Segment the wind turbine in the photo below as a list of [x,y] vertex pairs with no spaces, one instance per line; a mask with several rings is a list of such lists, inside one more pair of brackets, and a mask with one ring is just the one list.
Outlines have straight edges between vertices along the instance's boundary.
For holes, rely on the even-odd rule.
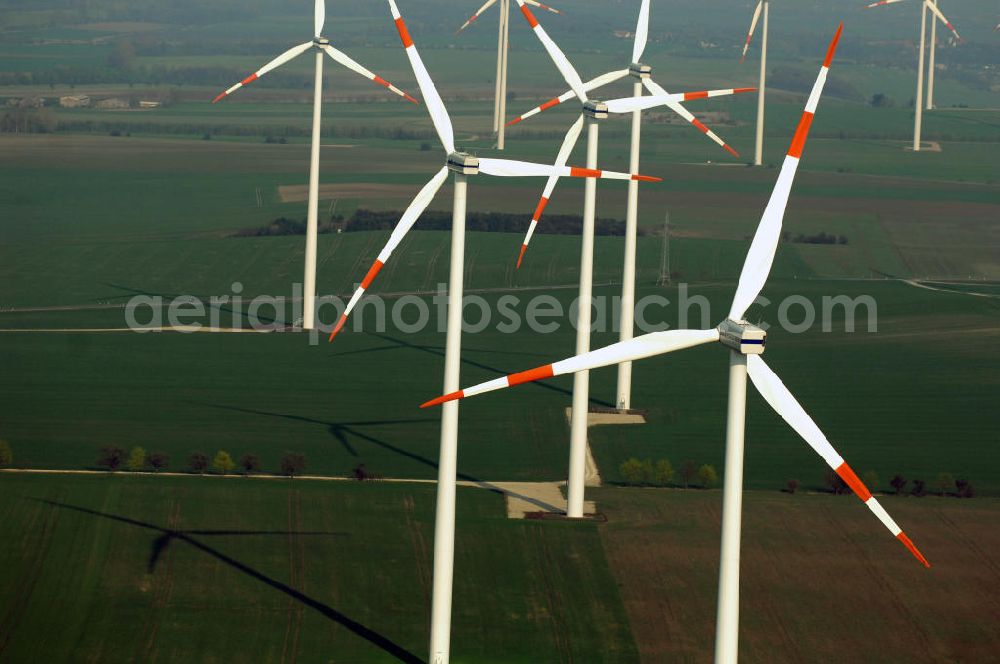
[[[652,67],[640,62],[648,40],[650,0],[642,0],[635,33],[630,68],[606,73],[585,84],[583,89],[588,92],[630,75],[635,79],[633,83],[633,100],[642,97],[645,86],[657,98],[670,94],[652,79]],[[638,182],[628,184],[620,334],[621,342],[632,338],[634,330],[634,297],[638,194]],[[739,157],[739,153],[727,144],[681,105],[680,101],[753,91],[753,87],[687,93],[680,97],[662,102],[734,156]],[[528,245],[559,178],[552,178],[547,183],[533,216],[518,256],[517,267],[521,266]],[[638,171],[639,165],[642,109],[661,104],[651,104],[632,109],[630,156],[630,171]],[[624,363],[618,367],[618,386],[615,404],[619,410],[631,409],[631,363]],[[575,93],[571,90],[512,120],[509,124],[515,124],[571,98]],[[571,129],[559,154],[568,156],[573,149],[579,132]]]
[[[670,95],[654,84],[646,86],[660,93],[650,97],[633,97],[602,102],[588,98],[587,86],[598,87],[629,74],[630,70],[605,74],[585,85],[576,70],[559,47],[547,34],[523,0],[516,0],[521,11],[571,90],[564,97],[575,96],[582,105],[581,114],[566,134],[556,160],[557,165],[565,164],[587,120],[587,168],[596,168],[600,120],[607,118],[609,113],[632,113],[663,104],[683,109],[678,102],[686,99],[729,94],[734,90],[700,92]],[[586,451],[586,435],[589,404],[589,374],[585,371],[575,374],[571,415],[570,450],[567,497],[567,517],[580,519],[583,515]],[[579,288],[576,329],[576,353],[589,352],[590,340],[594,233],[596,204],[596,181],[588,179],[585,185]],[[558,178],[557,174],[548,180],[541,199],[536,209],[518,260],[519,265],[531,236]],[[636,63],[637,76],[641,77],[644,67]],[[642,83],[653,84],[647,76]],[[561,103],[558,98],[549,104]],[[535,113],[530,112],[518,120]],[[645,4],[648,17],[648,0]],[[540,106],[535,112],[545,110]]]
[[315,68],[310,170],[303,291],[303,329],[314,330],[315,322],[316,271],[317,251],[319,164],[324,52],[340,64],[414,103],[416,100],[381,77],[373,73],[331,45],[329,39],[321,36],[325,22],[325,0],[315,0],[314,11],[314,38],[310,41],[291,48],[243,80],[224,91],[212,101],[216,103],[246,85],[251,83],[267,73],[289,62],[311,49],[315,49]]
[[759,20],[763,15],[762,38],[758,92],[758,102],[756,131],[754,165],[762,165],[763,147],[763,137],[765,106],[766,68],[768,33],[768,22],[769,4],[768,0],[760,0],[756,6],[751,20],[751,24],[746,38],[740,62],[744,62],[755,30]]
[[[494,107],[493,130],[497,137],[497,149],[504,150],[505,128],[508,59],[509,47],[509,10],[510,0],[499,0],[500,4],[499,11],[499,26]],[[460,33],[474,22],[488,9],[495,4],[498,0],[487,0],[455,33]],[[529,4],[557,14],[562,12],[535,0],[525,0]]]
[[423,404],[424,408],[536,380],[637,360],[718,341],[730,350],[725,472],[715,662],[720,663],[735,662],[737,657],[739,570],[746,389],[747,375],[770,406],[810,445],[903,545],[926,567],[931,565],[866,487],[779,378],[762,359],[766,338],[766,332],[744,320],[746,311],[759,295],[768,277],[780,239],[783,217],[796,171],[842,30],[842,23],[831,42],[743,266],[729,314],[717,328],[709,330],[674,330],[651,333],[526,371],[502,377],[444,395]]
[[[546,165],[520,161],[476,157],[456,150],[453,127],[447,110],[417,50],[394,0],[388,0],[390,11],[446,157],[444,165],[419,192],[405,212],[383,249],[358,288],[330,336],[331,341],[343,326],[349,314],[385,263],[444,183],[450,171],[454,173],[453,209],[444,377],[444,390],[455,390],[459,387],[464,259],[465,222],[468,176],[482,174],[505,177],[546,177],[556,174],[587,178],[589,183],[594,178],[659,180],[654,178],[598,170]],[[450,626],[454,560],[455,511],[458,434],[458,403],[445,406],[442,412],[435,527],[430,653],[433,664],[446,664],[450,655]]]
[[[922,124],[924,55],[926,32],[926,17],[929,10],[933,15],[931,26],[931,43],[928,66],[926,110],[930,111],[934,109],[933,96],[935,68],[936,38],[936,30],[937,22],[935,18],[943,23],[953,34],[957,41],[963,41],[958,32],[937,6],[937,0],[923,0],[921,8],[921,19],[917,90],[916,94],[913,151],[919,151]],[[867,9],[898,3],[905,0],[879,0],[866,6]]]

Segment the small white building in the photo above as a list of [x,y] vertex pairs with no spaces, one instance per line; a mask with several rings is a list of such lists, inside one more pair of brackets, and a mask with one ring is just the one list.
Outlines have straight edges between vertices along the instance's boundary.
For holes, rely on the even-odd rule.
[[159,101],[147,100],[140,100],[139,105],[140,109],[152,109],[160,107],[163,103]]

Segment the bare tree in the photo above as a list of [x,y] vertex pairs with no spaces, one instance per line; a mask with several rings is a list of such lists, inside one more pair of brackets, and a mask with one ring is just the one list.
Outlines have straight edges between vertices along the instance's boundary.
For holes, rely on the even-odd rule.
[[168,467],[169,465],[169,456],[162,452],[154,452],[149,455],[148,460],[151,467],[157,472]]
[[115,445],[106,445],[100,449],[97,464],[100,467],[112,472],[120,468],[125,460],[126,454],[124,449]]
[[239,462],[239,466],[244,470],[244,474],[248,476],[252,473],[260,470],[260,461],[257,455],[248,453],[241,456]]
[[686,460],[682,466],[681,471],[681,478],[685,489],[689,488],[689,484],[695,477],[698,471],[698,467],[695,461],[691,460]]
[[306,462],[305,457],[302,453],[288,452],[282,456],[280,465],[282,474],[292,478],[301,473],[305,468]]
[[907,480],[901,475],[897,473],[890,481],[890,485],[895,489],[896,495],[900,495],[907,484]]
[[203,474],[208,467],[209,461],[207,454],[200,452],[194,452],[189,458],[188,462],[191,469],[196,473]]

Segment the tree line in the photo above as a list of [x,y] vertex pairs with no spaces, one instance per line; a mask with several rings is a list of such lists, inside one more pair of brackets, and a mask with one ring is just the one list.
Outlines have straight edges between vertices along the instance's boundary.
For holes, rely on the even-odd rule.
[[623,462],[619,467],[619,473],[624,484],[631,486],[664,487],[673,485],[675,476],[681,486],[686,489],[695,484],[705,489],[710,488],[718,482],[718,474],[714,466],[707,464],[699,464],[693,460],[686,460],[677,473],[669,459],[663,458],[657,460],[647,459],[642,460],[632,457]]
[[[378,231],[393,229],[401,217],[403,211],[375,211],[359,208],[348,219],[338,214],[319,224],[319,233]],[[467,231],[515,233],[525,233],[530,225],[531,216],[525,213],[479,212],[468,211],[466,217],[466,227]],[[281,217],[262,227],[240,229],[232,237],[262,237],[304,235],[306,231],[306,221]],[[538,234],[577,235],[582,232],[582,217],[578,215],[553,215],[545,215],[544,222],[537,227]],[[443,231],[450,230],[452,225],[452,212],[448,211],[424,211],[415,229]],[[625,221],[616,219],[602,218],[595,221],[595,234],[601,236],[623,236],[625,232]],[[637,232],[640,236],[649,234],[649,229],[639,228]]]
[[[144,448],[137,446],[126,453],[125,449],[116,445],[105,445],[100,449],[96,463],[97,467],[112,472],[123,470],[134,472],[160,472],[170,468],[171,457],[163,452],[148,453]],[[262,468],[261,460],[256,454],[245,453],[236,461],[226,450],[220,450],[212,457],[203,452],[194,452],[187,458],[185,471],[197,474],[204,474],[210,471],[220,475],[228,475],[238,468],[246,476],[261,472]],[[296,452],[284,452],[280,458],[278,466],[281,475],[292,477],[302,474],[306,466],[306,458],[304,454]]]

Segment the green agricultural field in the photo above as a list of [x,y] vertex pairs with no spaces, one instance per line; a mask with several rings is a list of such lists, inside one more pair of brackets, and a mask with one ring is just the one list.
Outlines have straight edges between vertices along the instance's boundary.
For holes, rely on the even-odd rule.
[[[433,486],[201,478],[23,477],[4,474],[0,479],[0,615],[3,627],[0,654],[9,661],[264,661],[421,662],[425,659],[430,608],[434,499]],[[636,651],[612,574],[603,555],[596,523],[562,524],[507,520],[501,498],[485,490],[460,490],[452,648],[456,662],[578,661],[595,656],[610,662],[635,662]]]
[[[432,485],[231,478],[21,475],[0,475],[0,618],[4,627],[0,650],[10,660],[191,661],[425,661],[433,531]],[[700,662],[711,656],[714,632],[720,492],[605,488],[591,491],[607,522],[508,521],[499,495],[478,489],[459,490],[452,654],[457,662],[601,661],[606,662]],[[746,494],[743,544],[741,661],[872,659],[887,662],[988,661],[998,646],[995,598],[997,583],[996,499],[879,497],[934,564],[929,571],[916,564],[853,497],[751,491]]]

